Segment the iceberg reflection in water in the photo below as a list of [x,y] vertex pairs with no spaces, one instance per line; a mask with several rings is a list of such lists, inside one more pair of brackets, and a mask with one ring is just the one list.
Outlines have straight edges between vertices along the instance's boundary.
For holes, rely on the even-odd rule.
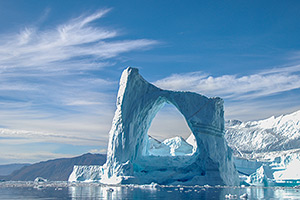
[[54,182],[39,183],[29,182],[4,182],[0,184],[0,199],[68,199],[76,200],[77,199],[171,199],[175,200],[180,199],[225,199],[225,197],[234,197],[238,199],[243,195],[247,194],[248,199],[300,199],[300,187],[241,187],[219,186],[166,186],[153,184],[147,185],[131,185],[113,186],[101,185],[97,183],[82,183]]

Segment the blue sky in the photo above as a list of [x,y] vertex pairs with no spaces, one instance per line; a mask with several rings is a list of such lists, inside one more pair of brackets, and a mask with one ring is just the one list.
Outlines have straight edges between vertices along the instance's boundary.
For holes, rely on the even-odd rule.
[[[106,152],[108,134],[115,109],[115,100],[118,88],[118,83],[122,70],[128,66],[137,67],[145,79],[164,89],[183,90],[193,91],[209,96],[221,96],[225,101],[225,119],[254,120],[292,112],[300,109],[299,99],[300,95],[300,1],[130,1],[100,1],[16,0],[0,2],[0,164],[18,162],[34,162],[52,158],[73,156],[88,152]],[[151,128],[153,136],[187,135],[182,133],[186,128],[181,115],[170,107],[166,107],[157,116]],[[169,133],[165,125],[170,123],[177,127]]]

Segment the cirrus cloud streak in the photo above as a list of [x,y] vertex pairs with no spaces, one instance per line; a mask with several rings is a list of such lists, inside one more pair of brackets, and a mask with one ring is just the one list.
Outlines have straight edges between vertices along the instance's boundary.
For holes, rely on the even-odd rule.
[[[0,44],[0,69],[32,67],[37,68],[42,68],[49,71],[54,70],[65,69],[69,67],[68,62],[75,59],[79,60],[81,64],[89,66],[89,64],[93,61],[94,65],[103,61],[109,58],[115,57],[122,53],[151,46],[157,44],[157,41],[144,39],[132,40],[117,40],[114,38],[121,34],[116,31],[97,26],[91,23],[101,18],[110,11],[106,9],[87,16],[83,15],[75,19],[71,19],[66,23],[57,26],[51,29],[41,30],[37,27],[26,27],[18,33],[16,33],[1,35]],[[77,70],[80,65],[75,68],[69,70]]]
[[188,90],[193,91],[211,96],[220,96],[226,99],[236,100],[247,99],[254,99],[272,95],[300,88],[300,65],[295,66],[278,68],[253,74],[241,76],[237,75],[229,75],[215,76],[208,75],[202,72],[196,72],[181,74],[175,74],[155,82],[156,85],[165,89],[178,90]]

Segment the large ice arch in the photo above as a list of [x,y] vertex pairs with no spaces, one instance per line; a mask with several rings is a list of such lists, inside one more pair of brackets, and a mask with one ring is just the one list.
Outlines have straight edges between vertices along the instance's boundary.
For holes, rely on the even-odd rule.
[[[231,150],[229,149],[223,136],[224,132],[224,122],[223,101],[220,97],[212,98],[208,98],[198,93],[163,90],[145,81],[136,68],[129,67],[123,71],[120,81],[119,91],[117,97],[117,107],[109,135],[109,139],[106,163],[94,174],[91,169],[75,168],[69,180],[97,180],[106,184],[116,184],[120,183],[129,184],[149,184],[153,182],[160,184],[201,185],[238,185],[238,176],[233,161]],[[153,119],[157,113],[166,102],[174,105],[184,117],[195,138],[197,145],[196,152],[190,156],[164,157],[149,155],[148,151],[149,139],[147,133]]]

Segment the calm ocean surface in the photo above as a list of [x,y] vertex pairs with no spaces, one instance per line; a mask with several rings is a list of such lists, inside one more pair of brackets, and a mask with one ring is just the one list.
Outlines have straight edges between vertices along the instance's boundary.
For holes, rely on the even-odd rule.
[[167,186],[158,186],[154,187],[150,186],[139,186],[135,185],[127,186],[106,186],[93,183],[89,184],[73,184],[65,182],[55,182],[39,183],[39,184],[31,182],[4,182],[0,184],[0,199],[30,199],[34,200],[39,199],[48,199],[46,200],[55,199],[132,199],[136,200],[141,199],[169,199],[173,200],[182,199],[225,199],[230,195],[231,199],[240,199],[240,196],[247,193],[249,199],[300,199],[300,189],[295,188],[271,187],[266,188],[260,187],[223,187],[197,186],[193,187]]

